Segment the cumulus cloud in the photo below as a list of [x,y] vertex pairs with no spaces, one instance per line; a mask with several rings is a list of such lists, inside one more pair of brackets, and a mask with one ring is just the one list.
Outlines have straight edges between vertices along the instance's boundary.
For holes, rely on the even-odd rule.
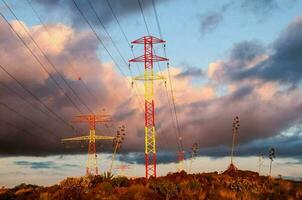
[[[102,63],[99,59],[97,53],[98,43],[91,33],[84,31],[75,33],[72,28],[61,25],[49,25],[49,30],[54,33],[57,38],[58,47],[52,47],[53,43],[45,35],[43,27],[37,26],[27,29],[33,34],[48,56],[68,82],[83,98],[92,109],[97,112],[104,108],[113,115],[116,124],[125,124],[128,132],[125,144],[123,146],[125,151],[135,151],[143,149],[144,134],[143,130],[144,124],[142,120],[143,108],[136,97],[132,96],[134,92],[121,75],[115,71],[111,63]],[[37,127],[30,122],[2,107],[2,118],[15,124],[19,129],[7,126],[4,122],[1,128],[3,133],[9,132],[10,138],[5,134],[1,134],[2,142],[0,149],[2,153],[11,154],[30,154],[59,153],[63,151],[60,139],[49,134],[46,130],[55,133],[63,138],[73,136],[73,131],[56,121],[49,119],[45,115],[21,100],[9,91],[5,90],[1,95],[1,101],[12,107],[20,113],[28,113],[27,116],[42,127]],[[8,57],[1,64],[34,94],[66,121],[70,121],[73,115],[78,114],[48,76],[43,77],[44,72],[35,60],[22,45],[5,24],[1,23],[3,42],[2,48],[3,54],[13,55],[17,51],[21,51],[14,58]],[[175,100],[177,104],[181,105],[198,100],[214,98],[216,90],[210,85],[200,86],[197,90],[190,83],[191,77],[184,78],[177,80],[182,71],[172,67],[171,72],[175,90]],[[165,113],[170,113],[166,99],[164,83],[156,84],[157,125],[159,141],[158,145],[167,149],[175,146],[175,142],[166,138],[174,138],[174,130],[163,132],[164,128],[173,126],[173,119]],[[1,76],[7,85],[18,92],[29,101],[44,109],[14,81],[1,70]],[[73,70],[76,70],[83,80],[98,99],[95,99],[84,90]],[[26,73],[35,73],[24,81],[24,73],[17,74],[22,59],[22,66],[26,68]],[[59,77],[54,71],[50,70],[52,75],[63,85],[64,90],[67,94],[72,95],[70,90],[64,86]],[[108,131],[104,127],[100,130],[105,134],[114,134],[113,130]],[[22,130],[35,134],[35,141]],[[111,143],[104,145],[106,151],[111,151]],[[27,36],[23,35],[24,39],[29,42],[29,47],[34,48]],[[46,66],[51,69],[49,65],[37,51],[38,56],[45,62]],[[80,103],[76,101],[83,111],[87,112]],[[14,51],[7,46],[15,46]],[[139,85],[141,92],[144,85]],[[81,130],[80,135],[87,134]],[[88,130],[84,125],[82,130]],[[163,71],[164,75],[167,75],[167,71]],[[74,152],[80,152],[76,148]],[[171,97],[171,92],[167,94]]]
[[[266,53],[267,49],[254,42],[245,42],[235,45],[231,52],[231,56],[229,60],[220,64],[220,66],[209,70],[210,74],[220,78],[225,78],[231,80],[258,79],[266,81],[276,81],[291,84],[298,84],[301,79],[301,72],[302,68],[301,65],[302,57],[301,52],[302,40],[301,36],[302,30],[302,18],[298,17],[292,22],[288,26],[279,36],[272,45],[271,53]],[[251,59],[257,61],[253,63],[253,67],[249,67],[248,63],[250,63]]]
[[[257,156],[261,154],[268,158],[269,149],[273,146],[276,150],[276,155],[278,159],[291,157],[296,159],[296,161],[287,164],[300,164],[302,159],[300,152],[296,150],[302,147],[302,141],[301,128],[300,126],[294,130],[286,130],[284,134],[274,136],[264,139],[257,139],[251,142],[237,145],[235,149],[235,155],[239,157],[252,156]],[[228,157],[230,153],[230,145],[219,145],[212,147],[203,147],[199,148],[197,153],[197,157],[203,157],[208,156],[216,158],[221,157]],[[117,159],[124,162],[134,164],[144,164],[144,153],[137,152],[135,153],[129,153],[122,155],[118,155]],[[167,151],[163,152],[160,152],[157,154],[158,158],[158,163],[170,163],[177,162],[177,156],[175,152],[171,151]],[[186,157],[188,160],[191,156],[189,151],[185,151]],[[240,132],[239,135],[240,138]]]
[[261,62],[266,60],[268,56],[266,52],[266,48],[257,41],[245,41],[234,44],[231,50],[227,59],[222,61],[218,61],[211,63],[208,69],[207,73],[209,77],[215,80],[224,82],[225,81],[231,81],[239,74],[246,70],[253,68]]
[[[250,41],[235,44],[226,59],[214,61],[209,67],[207,73],[209,82],[203,85],[192,85],[191,81],[196,70],[183,70],[175,67],[171,67],[175,103],[177,107],[180,129],[185,147],[190,147],[193,142],[198,142],[202,149],[220,146],[228,146],[231,142],[232,121],[235,115],[239,115],[241,122],[238,138],[238,145],[246,145],[256,140],[274,137],[291,127],[301,122],[302,101],[300,97],[301,88],[288,89],[281,83],[297,83],[299,79],[297,64],[301,63],[300,48],[300,17],[288,26],[269,49],[258,42]],[[38,26],[27,29],[33,32],[47,51],[46,52],[54,62],[67,80],[83,97],[96,112],[104,108],[118,120],[117,124],[125,124],[127,132],[126,140],[122,147],[124,152],[142,151],[144,147],[144,134],[143,107],[133,95],[133,89],[125,82],[125,78],[115,71],[113,63],[102,63],[97,54],[98,42],[91,33],[85,31],[75,32],[72,28],[61,25],[53,25],[51,30],[58,33],[59,48],[52,47],[46,40],[42,28]],[[1,47],[0,54],[3,65],[60,115],[69,121],[73,115],[77,114],[51,81],[48,76],[44,76],[38,65],[2,22],[0,28]],[[62,153],[62,147],[58,138],[54,138],[25,120],[15,115],[1,106],[1,119],[6,119],[18,126],[19,130],[6,126],[1,126],[1,140],[0,149],[1,153],[25,154]],[[159,151],[175,149],[176,144],[175,135],[175,125],[166,98],[164,83],[155,83],[156,104],[157,142]],[[1,93],[1,101],[24,113],[47,129],[54,131],[62,137],[72,136],[72,131],[54,121],[48,119],[34,108],[30,107],[7,91]],[[68,59],[98,99],[98,103],[86,93],[79,81],[72,71]],[[36,102],[1,71],[1,80],[24,95],[30,101]],[[32,76],[27,80],[18,73],[20,63],[37,76]],[[276,75],[280,65],[278,61],[282,62],[283,77],[275,75],[276,78],[269,78],[260,72],[269,72]],[[36,135],[34,141],[31,136],[21,135],[23,129],[32,132]],[[99,129],[97,133],[113,134],[111,130]],[[111,151],[111,144],[107,143],[102,150]],[[223,94],[219,90],[221,86],[228,88]],[[170,86],[167,82],[168,94],[171,100]],[[14,58],[2,56],[14,54],[18,52]],[[138,84],[141,92],[143,85]],[[14,51],[7,47],[14,46]],[[167,71],[163,71],[163,75],[167,75]]]
[[[130,86],[125,86],[125,78],[121,77],[113,68],[114,66],[110,63],[101,63],[97,55],[98,42],[90,32],[83,31],[76,34],[72,28],[62,25],[49,25],[49,30],[54,33],[58,45],[54,45],[51,41],[45,34],[45,30],[40,26],[35,26],[31,28],[26,27],[32,34],[61,74],[71,86],[86,102],[94,111],[99,112],[105,107],[108,107],[107,111],[112,113],[122,102],[124,98],[129,99],[131,94]],[[60,141],[60,137],[72,136],[72,130],[61,122],[56,121],[39,111],[34,107],[30,106],[28,102],[32,102],[38,107],[46,112],[49,112],[24,90],[1,69],[1,77],[2,83],[12,90],[4,88],[1,94],[1,101],[18,112],[25,113],[24,116],[37,123],[34,124],[1,105],[1,119],[8,121],[19,128],[4,126],[8,124],[2,122],[1,133],[11,132],[9,137],[5,134],[1,134],[1,152],[4,153],[24,154],[31,153],[35,154],[48,152],[53,153],[62,151]],[[66,98],[29,52],[18,39],[5,23],[1,21],[0,29],[1,31],[1,65],[21,83],[26,88],[34,94],[46,105],[66,121],[69,122],[73,115],[79,114],[74,107]],[[17,21],[13,21],[12,24],[16,31],[20,33],[24,39],[49,70],[51,75],[57,80],[62,87],[65,93],[71,96],[83,112],[87,112],[83,106],[77,100],[44,58],[28,38],[17,25]],[[93,98],[79,81],[77,74],[81,76],[81,80],[83,80],[94,94]],[[27,102],[17,98],[11,90],[20,94]],[[28,135],[27,132],[35,133],[35,139]],[[50,149],[48,145],[43,147],[45,143],[54,144]],[[131,108],[132,100],[128,103],[128,108]],[[59,135],[59,138],[52,136]],[[98,98],[94,100],[94,96]],[[52,135],[49,134],[56,132]]]

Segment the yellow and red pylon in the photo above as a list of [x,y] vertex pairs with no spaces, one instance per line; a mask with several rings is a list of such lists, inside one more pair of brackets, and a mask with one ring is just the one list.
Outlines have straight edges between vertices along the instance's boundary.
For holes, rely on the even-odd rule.
[[111,119],[109,115],[82,115],[80,116],[75,116],[73,121],[71,122],[80,123],[88,123],[89,125],[89,135],[70,138],[62,139],[62,142],[73,141],[89,141],[88,150],[88,158],[86,166],[86,175],[98,175],[98,166],[97,162],[96,145],[96,140],[113,140],[116,138],[112,136],[106,136],[96,135],[96,124],[99,123],[106,123],[111,121]]
[[162,57],[158,56],[154,54],[153,45],[157,43],[165,43],[165,41],[155,37],[151,36],[144,36],[132,42],[132,44],[144,44],[144,55],[138,57],[133,59],[129,60],[129,62],[144,62],[144,74],[133,78],[136,80],[140,80],[144,81],[145,113],[145,167],[146,171],[145,176],[147,179],[152,176],[156,178],[156,146],[155,131],[154,94],[154,80],[165,80],[165,77],[160,75],[155,74],[153,68],[153,62],[167,61],[169,59]]

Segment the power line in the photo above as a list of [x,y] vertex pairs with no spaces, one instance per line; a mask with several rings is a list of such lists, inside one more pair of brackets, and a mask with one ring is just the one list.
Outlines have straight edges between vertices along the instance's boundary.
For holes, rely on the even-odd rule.
[[[141,13],[145,26],[147,32],[150,36],[150,33],[146,19],[143,9],[142,5],[141,4],[140,0],[137,0],[140,8]],[[165,85],[166,94],[168,102],[168,104],[170,111],[170,115],[172,112],[172,110],[169,98],[168,92],[166,87]],[[162,76],[163,74],[159,63],[157,61],[157,65],[159,70],[161,74]],[[176,136],[177,145],[179,146],[178,142],[178,138],[180,137]],[[166,136],[164,133],[165,139],[166,140],[167,140]],[[154,54],[156,54],[155,50],[154,49]],[[174,119],[172,116],[172,118],[172,122]],[[171,123],[175,124],[173,122]],[[166,58],[166,55],[165,56]]]
[[63,93],[76,109],[76,110],[82,114],[82,112],[79,108],[73,101],[64,91],[62,88],[49,72],[44,65],[39,59],[33,52],[26,43],[23,39],[12,26],[4,15],[0,12],[0,14],[2,17],[10,27],[11,29],[16,35],[28,50],[42,68],[49,76],[60,89]]
[[[137,0],[138,2],[141,13],[145,26],[146,30],[148,34],[149,36],[150,34],[149,28],[148,26],[145,15],[142,5],[140,1],[141,0]],[[157,65],[159,70],[161,74],[162,75],[163,75],[159,62],[157,62]],[[154,50],[153,48],[154,54],[156,54],[155,48]]]
[[[72,1],[77,9],[84,20],[89,26],[92,31],[100,43],[103,47],[114,63],[118,68],[121,74],[126,77],[125,73],[123,72],[121,68],[114,59],[112,55],[109,51],[107,47],[106,47],[101,39],[95,30],[92,25],[84,14],[83,12],[78,5],[75,0],[72,0]],[[129,85],[130,83],[128,79]]]
[[[121,68],[115,60],[114,58],[108,49],[104,44],[103,42],[92,25],[89,21],[88,19],[80,8],[76,1],[77,0],[72,0],[72,1],[77,9],[84,20],[88,25],[98,40],[105,50],[112,60],[115,65],[123,76],[125,77],[127,82],[128,82],[129,85],[131,85],[130,81],[128,80],[126,75],[122,70]],[[138,94],[136,92],[137,97],[139,98]]]
[[50,118],[55,120],[57,122],[61,122],[59,121],[58,120],[58,119],[46,112],[38,106],[37,106],[27,99],[25,98],[20,94],[11,88],[3,82],[0,79],[0,85],[21,99],[28,104],[34,109],[37,109],[42,113],[46,115]]
[[147,30],[148,35],[150,35],[150,33],[146,20],[142,6],[140,0],[137,0],[140,10],[142,15],[146,30]]
[[51,135],[57,138],[58,139],[60,139],[60,137],[53,132],[49,130],[48,130],[44,127],[40,125],[34,121],[22,114],[16,110],[12,108],[6,104],[0,101],[0,105],[1,105],[10,111],[16,114],[26,120],[32,123],[32,124],[40,129],[44,130]]
[[36,137],[37,136],[25,130],[23,130],[11,123],[4,120],[0,119],[0,123],[1,122],[5,124],[15,128],[22,132],[25,132],[29,135]]
[[117,52],[122,59],[123,61],[126,65],[128,64],[126,60],[121,53],[120,49],[119,49],[109,33],[106,28],[101,18],[97,13],[95,9],[90,0],[87,0],[89,5],[97,19],[99,23],[102,27],[112,43]]
[[[38,136],[26,130],[20,128],[12,123],[9,122],[4,120],[0,119],[0,123],[1,122],[16,129],[22,133],[24,133],[31,136],[36,137]],[[47,140],[42,140],[44,144],[48,144],[45,142]],[[56,144],[54,141],[53,144]]]
[[163,38],[161,28],[160,26],[159,19],[156,7],[155,0],[152,0],[152,5],[156,20],[158,31],[159,29],[159,33],[161,40]]
[[[114,47],[115,48],[119,55],[122,59],[125,65],[127,65],[128,64],[126,60],[122,54],[121,53],[120,49],[119,49],[109,33],[101,18],[97,13],[95,9],[90,0],[88,0],[88,3],[90,7],[93,11],[94,15],[96,16],[98,21],[102,27],[109,38]],[[128,69],[130,73],[131,77],[133,77],[133,74],[131,69],[129,65]],[[136,83],[135,84],[136,90],[138,90],[138,87]],[[141,104],[143,105],[143,101],[140,97]]]
[[[64,77],[57,69],[54,64],[53,64],[49,58],[45,53],[40,47],[32,36],[31,34],[20,21],[19,19],[14,12],[6,2],[7,1],[3,0],[2,1],[21,26],[22,28],[30,38],[33,42],[35,45],[39,50],[50,65],[55,71],[67,86],[78,99],[85,107],[89,112],[93,113],[92,111],[87,105],[75,91],[70,85]],[[57,83],[57,86],[62,89],[63,93],[64,91],[63,89],[60,85],[59,87],[59,83]],[[71,101],[73,100],[69,97],[69,98]],[[68,96],[67,92],[66,95],[67,96]],[[48,73],[49,75],[51,74],[49,73]],[[53,80],[55,80],[54,78]]]
[[[38,19],[49,36],[50,38],[57,47],[58,47],[57,43],[56,42],[52,36],[48,28],[43,21],[41,17],[38,13],[37,11],[32,4],[30,0],[27,0],[27,2],[29,5],[31,9]],[[74,72],[77,77],[82,83],[84,87],[87,91],[94,99],[100,103],[99,99],[95,96],[95,94],[91,91],[87,85],[83,80],[80,75],[72,65],[70,61],[70,59],[67,60],[71,68]]]
[[[115,21],[116,21],[121,32],[127,44],[131,50],[133,57],[137,57],[134,54],[133,47],[132,49],[130,41],[126,35],[124,30],[117,16],[114,11],[113,7],[111,5],[109,0],[106,0],[108,6],[111,12],[111,13],[115,19]],[[139,67],[138,66],[137,62],[136,65],[139,71],[139,73],[142,73]]]
[[128,45],[130,46],[128,47],[132,46],[130,44],[130,41],[127,37],[124,30],[123,29],[120,23],[118,18],[115,13],[109,1],[110,0],[106,0],[107,4],[110,9],[110,10],[116,21],[123,35],[125,40],[126,40]]
[[[175,118],[177,126],[178,140],[181,150],[183,150],[182,138],[181,138],[179,122],[178,118],[177,111],[175,103],[175,99],[173,90],[173,86],[172,83],[170,69],[169,64],[168,62],[167,67],[169,83],[171,91],[172,102],[174,110]],[[159,32],[161,39],[163,39],[161,28],[158,15],[156,8],[155,0],[152,0],[152,3],[154,11],[156,17],[156,21]],[[164,53],[166,57],[166,51],[164,47]]]
[[47,110],[49,112],[52,114],[58,119],[68,126],[72,128],[73,131],[74,129],[74,127],[69,124],[62,118],[58,115],[43,102],[31,91],[26,87],[16,78],[9,72],[0,64],[0,68],[12,79],[22,88],[28,93],[37,101],[44,106]]

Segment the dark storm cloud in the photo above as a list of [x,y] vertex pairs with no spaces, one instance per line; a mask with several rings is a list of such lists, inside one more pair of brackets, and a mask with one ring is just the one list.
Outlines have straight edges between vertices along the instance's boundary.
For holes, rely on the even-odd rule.
[[[98,43],[91,33],[83,32],[78,32],[77,35],[73,35],[68,28],[60,25],[50,25],[48,28],[59,33],[61,37],[68,37],[59,55],[48,49],[47,42],[42,39],[37,41],[44,49],[44,51],[66,81],[77,93],[78,97],[75,96],[60,77],[50,66],[37,51],[34,51],[42,61],[45,67],[62,88],[61,90],[43,69],[29,52],[22,44],[6,24],[1,19],[0,28],[0,38],[1,66],[14,76],[16,80],[12,79],[0,68],[1,85],[0,106],[1,111],[0,118],[0,155],[37,155],[86,152],[86,149],[73,148],[73,152],[67,152],[61,142],[61,138],[76,136],[75,131],[82,135],[88,133],[76,125],[72,124],[76,129],[76,131],[71,129],[70,125],[72,116],[80,114],[76,107],[85,114],[89,112],[81,102],[80,97],[91,109],[99,111],[109,100],[112,106],[118,104],[110,95],[106,89],[111,87],[110,84],[107,88],[105,81],[99,78],[99,74],[103,74],[102,78],[107,76],[103,71],[104,69],[96,53],[98,47]],[[70,63],[74,63],[74,67],[81,76],[82,80],[87,84],[90,91],[95,92],[95,96],[102,98],[102,101],[96,105],[95,99],[93,104],[90,103],[91,98],[83,88],[83,84],[79,82],[78,77],[69,75],[74,73],[69,71]],[[44,30],[37,28],[34,33],[39,38],[39,34],[43,34]],[[18,33],[20,28],[16,22],[11,22]],[[128,98],[128,96],[121,93],[122,88],[117,88],[116,91]],[[113,81],[110,83],[119,85],[119,81]],[[22,88],[17,81],[23,85],[29,92]],[[24,39],[30,43],[29,39],[23,34]],[[44,103],[44,107],[37,99]],[[30,92],[36,96],[31,96]],[[15,55],[13,57],[6,55]],[[11,108],[9,110],[5,105]],[[19,97],[15,95],[19,93]],[[75,105],[72,104],[72,99]]]
[[[274,88],[265,90],[265,95],[257,91],[263,87],[262,83],[253,83],[250,78],[258,79],[264,77],[256,74],[244,77],[240,74],[259,66],[250,67],[248,65],[268,51],[256,42],[252,41],[235,45],[230,54],[230,59],[224,62],[223,69],[228,68],[226,75],[230,82],[234,83],[234,71],[242,76],[239,80],[249,82],[244,84],[238,83],[233,91],[224,94],[213,96],[200,92],[201,87],[196,89],[184,85],[182,90],[175,93],[181,134],[183,135],[183,142],[185,147],[191,146],[194,139],[202,149],[229,145],[231,141],[232,120],[238,114],[241,121],[240,132],[238,139],[238,145],[246,145],[256,140],[274,137],[296,124],[301,123],[302,102],[301,97],[301,88],[298,87],[290,90],[274,92]],[[72,59],[74,65],[81,74],[83,79],[101,100],[99,105],[92,107],[97,111],[101,108],[105,107],[118,112],[114,113],[117,118],[121,117],[126,120],[118,123],[126,123],[127,136],[123,145],[123,152],[137,151],[142,152],[144,148],[143,112],[133,111],[138,108],[138,103],[132,104],[131,90],[117,73],[112,72],[100,63],[96,54],[97,49],[96,40],[92,39],[92,35],[85,33],[78,33],[67,38],[68,43],[63,45],[63,50],[57,56],[53,51],[50,55],[63,71],[68,71],[64,75],[70,84],[80,92],[85,100],[89,101],[91,96],[83,93],[83,88],[70,73],[66,59]],[[1,107],[0,119],[5,119],[18,126],[19,130],[4,125],[0,127],[0,154],[27,155],[86,152],[88,147],[79,150],[78,146],[69,152],[64,151],[63,145],[59,142],[61,138],[74,136],[73,131],[47,118],[36,110],[7,91],[1,92],[1,101],[7,103],[20,112],[24,113],[43,127],[56,133],[60,138],[55,138],[42,129],[36,128],[28,122]],[[12,35],[1,22],[0,33],[1,45],[0,49],[1,63],[45,102],[67,121],[71,120],[72,116],[79,113],[74,112],[71,105],[65,103],[66,99],[51,82],[48,76],[44,77],[37,65],[16,40],[12,40]],[[158,152],[176,147],[175,132],[172,125],[169,107],[165,105],[157,112],[160,123],[160,133],[164,133],[168,139],[166,144],[158,148]],[[283,47],[287,53],[296,43],[290,42],[286,46],[280,42],[276,42],[272,47],[277,51],[268,56],[284,54]],[[1,80],[19,91],[23,90],[14,81],[10,79],[0,70]],[[176,160],[176,156],[172,153],[170,157],[163,153],[159,158],[160,162],[172,162]],[[133,156],[129,155],[128,162],[142,162],[144,155]],[[102,151],[112,152],[112,142],[103,145]],[[22,135],[22,129],[35,133],[36,137]],[[285,32],[281,35],[289,36],[284,41],[291,41],[290,39],[299,37]],[[186,81],[185,77],[173,83],[181,85]],[[23,91],[25,97],[39,105]],[[87,124],[81,134],[87,134]],[[265,83],[270,83],[270,79],[263,79]],[[287,56],[296,55],[294,50]],[[257,145],[248,148],[251,152]],[[294,155],[293,149],[287,149]],[[187,95],[187,92],[192,92],[192,96]],[[13,49],[7,47],[10,46],[17,46]],[[5,55],[15,55],[13,58]],[[264,96],[272,92],[271,96]],[[162,142],[161,137],[158,144]],[[23,69],[22,73],[18,73]]]
[[[268,81],[278,81],[286,83],[295,84],[300,83],[302,76],[302,18],[298,17],[284,30],[278,38],[272,45],[272,54],[265,60],[259,63],[254,67],[246,69],[243,69],[241,71],[233,70],[235,66],[226,66],[227,74],[231,79],[238,80],[250,78],[259,78]],[[255,52],[255,55],[263,53],[260,48],[254,48],[255,44],[247,43],[245,45],[247,49],[241,49],[237,52],[244,55],[246,52]],[[242,56],[244,61],[248,61],[249,57]],[[248,51],[248,49],[252,49],[252,51]],[[246,66],[242,65],[243,68]]]
[[[144,164],[145,162],[145,154],[140,152],[136,152],[134,153],[129,153],[122,155],[118,155],[117,158],[118,160],[131,164]],[[163,164],[172,163],[177,161],[177,155],[175,152],[171,152],[168,151],[164,152],[157,152],[156,156],[157,156],[156,160],[158,164]]]
[[[53,0],[55,1],[47,0],[48,1],[40,0],[33,0],[37,3],[43,6],[46,10],[51,9],[54,11],[59,12],[64,15],[68,14],[70,16],[73,26],[76,27],[82,26],[85,23],[82,18],[73,1],[74,0]],[[127,15],[130,15],[141,11],[137,0],[109,0],[111,6],[117,16],[120,20]],[[94,8],[101,19],[105,24],[110,22],[111,20],[115,20],[111,13],[110,8],[105,0],[90,0]],[[75,0],[77,4],[85,15],[90,19],[90,21],[96,25],[100,25],[96,17],[87,0]],[[144,0],[140,2],[144,10],[148,8],[153,5],[151,0]],[[162,0],[160,1],[156,1],[156,3],[160,3],[165,2],[170,0]]]
[[[270,148],[276,148],[276,158],[293,158],[298,160],[287,164],[301,164],[302,158],[300,152],[296,150],[302,148],[302,135],[295,135],[291,136],[279,136],[266,139],[262,140],[257,140],[247,144],[237,145],[235,148],[235,156],[245,157],[246,156],[257,156],[263,154],[265,158],[268,158],[268,153]],[[209,156],[213,158],[227,157],[230,156],[230,145],[222,145],[209,148],[200,148],[197,153],[197,157]],[[145,155],[142,153],[130,153],[119,157],[118,158],[120,161],[132,164],[145,164]],[[173,152],[166,152],[164,153],[158,153],[157,155],[158,163],[162,164],[173,163],[177,161],[177,155]],[[185,148],[185,158],[188,159],[190,158],[190,150]]]
[[[287,135],[278,136],[262,140],[257,140],[247,144],[240,145],[235,148],[235,152],[236,156],[257,156],[261,154],[268,158],[268,152],[270,148],[276,148],[276,154],[277,158],[284,158],[289,157],[298,159],[302,162],[302,157],[300,153],[295,149],[301,149],[302,145],[302,138],[301,133],[300,135],[286,136]],[[203,156],[222,157],[229,156],[230,152],[230,146],[220,146],[220,147],[200,149],[200,155]]]
[[239,61],[240,63],[241,64],[245,62],[249,62],[256,58],[256,57],[265,53],[265,48],[257,41],[243,41],[245,42],[241,42],[234,45],[230,53],[230,59],[233,60]]
[[223,21],[223,17],[220,13],[216,12],[212,12],[214,13],[209,13],[204,16],[201,17],[200,28],[201,32],[203,35],[212,31],[216,29],[221,22]]
[[[247,87],[234,93],[233,94],[211,102],[208,106],[203,103],[196,104],[192,110],[192,115],[196,116],[196,120],[193,116],[186,122],[188,127],[192,126],[196,127],[188,134],[192,137],[198,137],[201,146],[208,146],[225,145],[229,144],[231,129],[231,122],[234,116],[238,115],[241,121],[240,134],[238,137],[238,143],[247,143],[257,139],[271,137],[279,134],[286,129],[292,126],[293,124],[298,123],[301,118],[297,115],[297,111],[302,111],[302,102],[300,101],[295,103],[292,101],[287,103],[283,102],[285,93],[276,95],[268,102],[263,102],[255,93],[251,92],[251,89]],[[207,111],[212,109],[218,110],[216,114],[208,115],[197,117],[199,113],[207,113]],[[293,101],[298,93],[294,94],[296,95],[290,94]]]
[[188,67],[176,76],[178,78],[194,77],[200,77],[204,76],[204,71],[203,73],[202,69],[194,67]]

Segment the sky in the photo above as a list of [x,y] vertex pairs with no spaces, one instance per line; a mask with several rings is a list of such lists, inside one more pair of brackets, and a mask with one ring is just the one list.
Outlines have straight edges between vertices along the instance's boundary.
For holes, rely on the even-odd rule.
[[[80,0],[2,0],[0,4],[0,142],[0,185],[11,187],[22,182],[47,185],[56,183],[68,176],[84,176],[87,144],[70,143],[67,148],[60,139],[88,134],[88,125],[71,123],[73,116],[92,113],[106,113],[112,116],[113,122],[97,126],[97,134],[114,136],[117,128],[122,125],[126,125],[126,138],[119,153],[117,164],[123,163],[130,166],[127,172],[132,177],[144,176],[144,136],[143,83],[137,82],[131,87],[132,77],[142,73],[144,65],[131,63],[129,71],[128,60],[143,54],[143,45],[134,45],[132,50],[129,43],[145,35],[160,37],[166,41],[165,50],[162,44],[155,45],[155,54],[169,58],[170,73],[181,137],[187,159],[193,142],[198,142],[199,149],[192,172],[223,171],[228,166],[232,133],[232,122],[235,116],[239,116],[240,122],[235,148],[236,162],[239,168],[257,171],[257,155],[264,154],[265,160],[262,174],[267,174],[269,148],[277,149],[273,176],[301,177],[302,159],[301,155],[302,139],[301,113],[302,31],[301,0],[219,0],[209,1],[187,0],[153,0],[92,0],[88,1]],[[170,108],[172,99],[170,82],[158,81],[155,85],[156,131],[158,162],[158,173],[163,175],[175,168],[177,144],[177,133],[175,116]],[[112,142],[99,142],[97,146],[99,157],[99,167],[105,171],[112,151]],[[168,76],[167,61],[154,65],[156,73]]]

